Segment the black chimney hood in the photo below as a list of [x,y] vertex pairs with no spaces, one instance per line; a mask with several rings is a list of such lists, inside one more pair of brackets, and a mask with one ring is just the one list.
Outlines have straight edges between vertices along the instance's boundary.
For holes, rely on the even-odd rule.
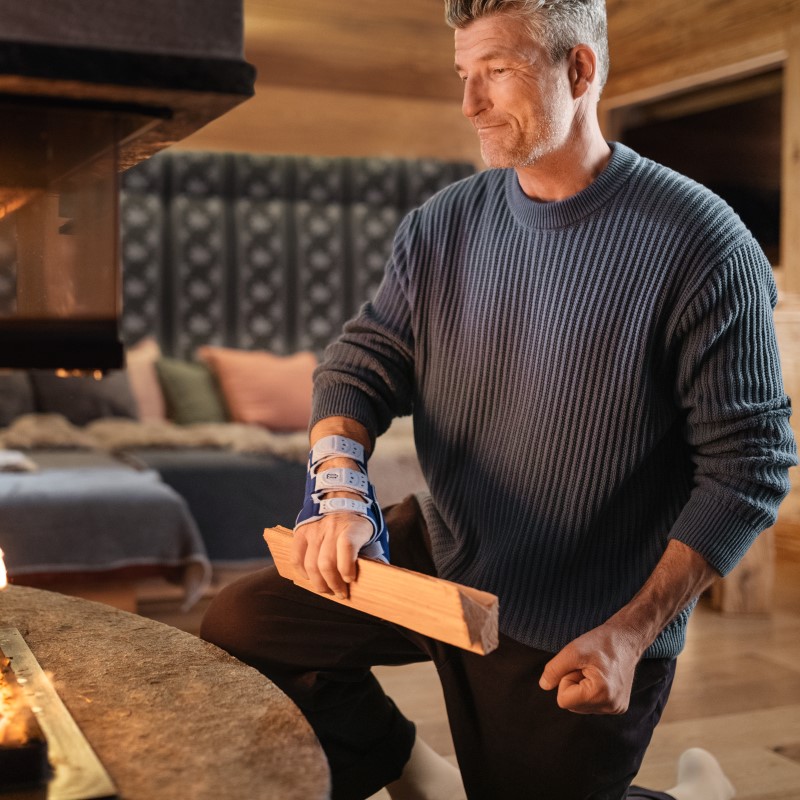
[[0,368],[36,367],[69,370],[102,370],[122,366],[124,358],[117,332],[122,293],[118,241],[118,173],[191,134],[254,94],[255,69],[242,58],[242,0],[64,0],[0,0],[0,118],[4,134],[0,138]]

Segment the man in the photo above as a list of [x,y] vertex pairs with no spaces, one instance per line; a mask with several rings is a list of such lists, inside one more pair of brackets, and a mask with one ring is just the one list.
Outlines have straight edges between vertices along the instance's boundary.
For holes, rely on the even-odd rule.
[[[796,457],[770,314],[776,298],[769,264],[748,231],[725,204],[702,187],[602,137],[596,108],[608,66],[603,0],[446,0],[446,17],[455,30],[455,68],[464,85],[463,112],[474,125],[488,170],[445,190],[402,221],[380,291],[330,349],[316,376],[307,497],[294,534],[294,560],[318,591],[345,595],[360,551],[496,593],[500,598],[502,643],[496,652],[482,658],[410,633],[298,589],[266,570],[221,594],[204,623],[203,635],[260,669],[294,698],[315,728],[331,764],[334,798],[365,798],[386,784],[395,799],[460,797],[458,775],[424,745],[374,680],[369,666],[434,659],[442,681],[459,764],[469,798],[580,800],[666,796],[630,787],[668,695],[693,599],[736,562],[774,517]],[[393,417],[410,413],[429,494],[387,510],[389,542],[365,476],[368,451]],[[687,751],[670,797],[686,800],[729,798],[733,791],[713,758],[703,751]]]

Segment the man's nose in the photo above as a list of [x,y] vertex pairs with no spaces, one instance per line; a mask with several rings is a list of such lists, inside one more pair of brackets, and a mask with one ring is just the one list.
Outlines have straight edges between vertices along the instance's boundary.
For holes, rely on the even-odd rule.
[[462,112],[466,118],[471,118],[484,111],[490,107],[490,102],[485,89],[485,83],[476,77],[469,77],[463,81],[463,89]]

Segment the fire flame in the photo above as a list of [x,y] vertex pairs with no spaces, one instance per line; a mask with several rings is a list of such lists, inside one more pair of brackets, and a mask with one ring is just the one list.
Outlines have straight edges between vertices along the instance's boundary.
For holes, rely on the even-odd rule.
[[26,703],[18,688],[13,684],[7,681],[4,674],[10,667],[10,661],[6,658],[0,658],[0,746],[17,746],[25,744],[30,737],[26,716],[23,712],[26,707]]
[[6,589],[7,585],[7,573],[4,561],[4,552],[0,548],[0,590]]

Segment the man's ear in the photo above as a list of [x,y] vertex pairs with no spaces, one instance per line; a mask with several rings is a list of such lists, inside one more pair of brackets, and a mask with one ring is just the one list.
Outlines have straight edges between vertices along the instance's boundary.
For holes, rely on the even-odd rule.
[[573,98],[577,99],[587,93],[596,79],[597,71],[597,58],[592,48],[584,44],[579,44],[572,49],[568,55],[569,65],[569,77],[572,90]]

